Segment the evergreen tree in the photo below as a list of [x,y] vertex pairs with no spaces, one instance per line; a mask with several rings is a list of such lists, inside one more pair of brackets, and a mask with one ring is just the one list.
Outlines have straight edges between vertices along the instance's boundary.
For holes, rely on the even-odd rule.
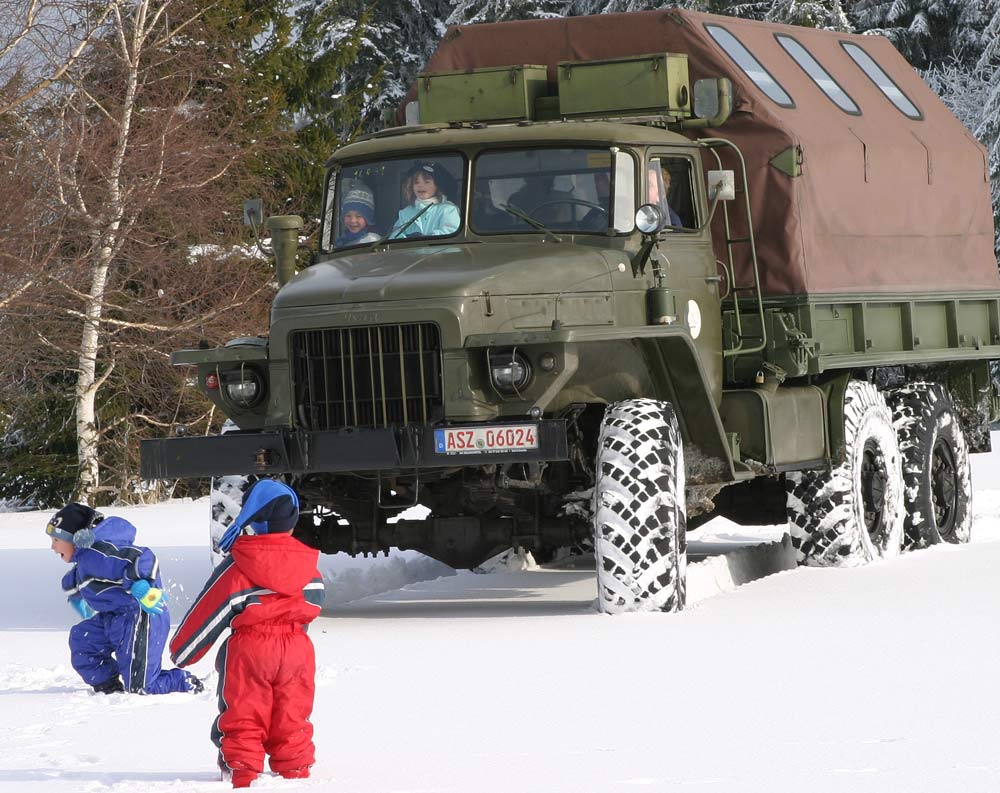
[[[560,0],[455,0],[454,9],[447,20],[447,24],[467,24],[565,16],[572,11],[572,6]],[[598,13],[606,13],[610,10],[605,6]],[[611,0],[613,5],[617,0]],[[626,4],[632,4],[626,0]],[[627,10],[639,10],[631,8]]]
[[984,46],[983,31],[985,25],[984,0],[859,0],[850,11],[850,17],[857,30],[883,35],[890,39],[911,64],[921,70],[957,57],[964,64],[976,63]]
[[1000,71],[1000,0],[988,0],[981,16],[985,22],[981,38],[981,51],[977,65],[981,68],[992,68]]
[[839,0],[774,0],[764,19],[768,21],[801,26],[834,30],[851,33],[853,29]]
[[228,31],[240,58],[246,90],[257,111],[256,120],[260,135],[283,134],[286,144],[261,153],[256,170],[263,184],[267,184],[276,213],[300,212],[307,218],[318,217],[322,191],[323,163],[342,140],[351,138],[360,124],[361,108],[356,95],[344,96],[339,89],[347,74],[355,72],[362,34],[366,31],[366,17],[363,8],[358,19],[346,20],[340,12],[343,2],[303,3],[292,0],[225,0],[206,11],[208,23],[213,29]]
[[988,21],[984,29],[984,47],[977,66],[979,70],[990,78],[990,84],[984,107],[982,122],[975,131],[978,138],[988,149],[990,156],[990,173],[992,184],[994,219],[996,230],[996,242],[995,249],[1000,263],[1000,0],[990,0],[987,11]]
[[286,85],[288,107],[295,117],[297,139],[311,158],[308,164],[312,198],[309,205],[318,207],[318,191],[321,187],[320,166],[334,149],[351,141],[359,134],[379,128],[392,116],[445,32],[445,20],[453,9],[450,0],[398,3],[391,0],[320,0],[300,4],[294,12],[293,29],[303,68]]

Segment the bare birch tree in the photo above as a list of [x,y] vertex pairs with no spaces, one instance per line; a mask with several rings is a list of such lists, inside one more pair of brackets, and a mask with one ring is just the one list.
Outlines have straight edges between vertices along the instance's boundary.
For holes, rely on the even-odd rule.
[[108,0],[97,2],[76,2],[72,0],[0,0],[0,116],[33,100],[65,76],[84,53],[111,12],[113,4]]
[[[206,40],[201,18],[214,4],[183,0],[111,0],[108,18],[86,53],[69,69],[40,106],[12,111],[7,117],[26,137],[22,154],[34,162],[33,187],[37,196],[31,210],[48,236],[49,262],[33,256],[5,322],[33,340],[34,367],[71,370],[78,464],[77,496],[89,500],[102,491],[100,445],[113,433],[125,433],[133,462],[138,446],[133,421],[165,422],[150,405],[184,389],[167,366],[164,348],[218,335],[221,315],[245,319],[244,334],[263,332],[271,277],[264,263],[211,253],[232,250],[233,232],[243,233],[235,212],[224,214],[248,157],[269,142],[264,135],[250,140],[259,112],[241,92],[238,63]],[[25,353],[13,349],[3,364],[9,371]],[[124,470],[112,489],[119,495]],[[16,266],[10,261],[0,272],[12,273]],[[164,388],[151,398],[148,388]]]

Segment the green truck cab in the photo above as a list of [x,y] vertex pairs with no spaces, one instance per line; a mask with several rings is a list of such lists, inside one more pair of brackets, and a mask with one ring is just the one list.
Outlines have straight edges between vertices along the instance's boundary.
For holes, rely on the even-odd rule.
[[[460,27],[450,32],[415,87],[407,124],[377,132],[338,150],[330,161],[319,251],[310,265],[296,272],[297,217],[269,218],[279,276],[268,338],[238,339],[220,349],[177,351],[173,363],[197,366],[199,387],[239,428],[218,436],[166,438],[142,443],[144,477],[280,476],[296,487],[304,507],[296,535],[325,552],[365,553],[411,547],[457,567],[472,567],[512,545],[545,559],[564,546],[594,543],[602,610],[677,610],[684,605],[686,530],[717,514],[748,524],[786,520],[801,563],[855,564],[935,542],[968,540],[971,519],[968,452],[987,449],[998,406],[992,361],[1000,356],[1000,292],[983,152],[884,40],[672,11]],[[397,518],[416,503],[430,510],[422,521]]]

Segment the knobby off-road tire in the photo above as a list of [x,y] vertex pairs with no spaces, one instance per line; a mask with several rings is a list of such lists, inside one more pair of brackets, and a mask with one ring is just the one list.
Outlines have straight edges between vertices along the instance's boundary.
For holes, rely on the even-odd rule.
[[856,566],[878,559],[897,555],[901,551],[905,513],[900,452],[890,410],[883,395],[869,382],[851,381],[846,391],[844,407],[846,459],[830,471],[801,471],[786,473],[787,511],[789,530],[799,563],[817,566]]
[[213,561],[213,566],[217,566],[226,556],[219,549],[219,542],[228,527],[240,512],[245,492],[257,478],[253,476],[232,475],[212,478],[210,494],[210,538]]
[[906,506],[905,547],[920,548],[942,542],[964,543],[970,540],[972,517],[972,490],[968,449],[949,393],[943,385],[919,381],[893,390],[886,395],[893,413],[902,459]]
[[[216,566],[227,556],[219,551],[219,542],[225,531],[240,512],[244,494],[257,477],[240,475],[212,477],[210,491],[210,545],[213,566]],[[222,435],[239,428],[228,418],[221,429]]]
[[684,607],[686,592],[686,519],[684,487],[685,482],[683,448],[676,415],[670,404],[647,399],[635,399],[613,404],[606,409],[599,437],[593,498],[594,535],[599,607],[605,613],[637,611],[678,611]]

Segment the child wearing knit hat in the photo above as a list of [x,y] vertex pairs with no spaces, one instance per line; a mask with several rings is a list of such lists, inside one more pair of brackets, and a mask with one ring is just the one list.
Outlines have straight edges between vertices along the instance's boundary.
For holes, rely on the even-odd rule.
[[299,517],[298,495],[283,482],[261,478],[246,491],[241,511],[220,540],[219,548],[229,555],[216,569],[182,621],[170,645],[171,657],[182,668],[198,661],[229,628],[232,633],[223,640],[217,656],[219,712],[212,729],[212,741],[219,750],[218,760],[223,779],[231,782],[234,788],[249,787],[263,772],[266,752],[272,771],[288,779],[308,778],[315,756],[311,717],[315,686],[315,652],[305,628],[319,615],[324,593],[323,580],[317,568],[318,553],[291,535]]
[[356,181],[346,189],[341,206],[341,217],[340,232],[334,241],[337,248],[379,241],[380,235],[374,230],[375,216],[374,194],[363,182]]
[[461,224],[461,216],[457,207],[449,198],[446,191],[451,190],[452,178],[443,166],[429,162],[419,162],[407,172],[402,191],[410,203],[400,210],[396,221],[388,235],[390,239],[417,237],[447,236],[456,232]]
[[202,692],[204,687],[199,678],[179,669],[162,670],[161,665],[163,652],[170,626],[170,617],[165,605],[167,597],[162,591],[157,558],[150,549],[135,544],[136,527],[123,518],[104,516],[89,506],[74,501],[56,512],[45,528],[53,551],[73,567],[61,581],[70,604],[83,620],[71,628],[69,639],[72,666],[97,693],[127,692],[146,694],[162,694],[174,692]]

